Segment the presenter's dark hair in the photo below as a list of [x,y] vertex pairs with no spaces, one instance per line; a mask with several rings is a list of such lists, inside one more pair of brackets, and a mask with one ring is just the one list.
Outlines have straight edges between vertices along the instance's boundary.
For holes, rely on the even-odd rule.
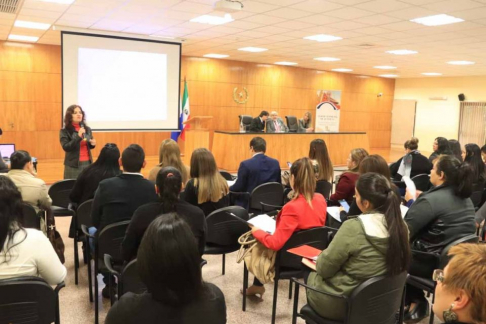
[[121,173],[119,162],[120,155],[120,151],[116,144],[112,143],[107,143],[101,150],[97,160],[92,164],[82,171],[82,175],[87,179],[98,179],[102,180],[117,176]]
[[452,153],[449,146],[449,142],[446,138],[442,137],[438,137],[434,140],[438,142],[438,148],[436,152],[438,154],[452,154]]
[[163,213],[176,212],[176,205],[179,200],[179,195],[181,191],[182,185],[182,176],[178,169],[174,167],[164,167],[161,169],[159,171],[156,178],[156,185],[159,191],[159,197],[162,204],[162,209]]
[[473,171],[474,183],[480,183],[486,181],[485,166],[481,156],[481,151],[478,145],[473,143],[465,144],[465,149],[466,153],[464,162],[468,164],[472,167]]
[[27,151],[19,150],[14,152],[13,152],[10,158],[11,168],[13,170],[20,170],[24,169],[25,165],[30,162],[31,162],[32,159],[30,155]]
[[269,116],[269,115],[268,111],[263,110],[263,112],[262,110],[259,116],[259,117],[268,116]]
[[64,118],[64,127],[67,129],[73,130],[74,128],[72,125],[73,118],[72,115],[73,115],[76,108],[78,108],[80,109],[83,116],[82,118],[82,122],[86,125],[86,121],[85,119],[86,115],[84,111],[81,106],[77,105],[70,105],[66,110]]
[[440,176],[443,171],[445,178],[445,185],[453,186],[455,195],[461,198],[468,198],[472,195],[473,185],[474,179],[473,170],[468,163],[461,163],[455,156],[451,155],[441,155],[435,160],[436,166],[436,174]]
[[[9,252],[12,248],[24,241],[27,235],[26,231],[23,228],[19,221],[22,217],[22,199],[21,194],[10,178],[4,176],[0,176],[0,255],[5,257],[3,262],[8,262],[11,256]],[[13,245],[13,238],[18,231],[23,231],[25,235],[21,241]]]
[[138,172],[142,169],[145,158],[145,154],[143,149],[140,145],[136,144],[131,144],[123,151],[121,161],[122,159],[123,170],[127,172],[134,172],[134,173]]
[[259,137],[254,137],[250,142],[250,147],[253,147],[253,150],[256,152],[261,152],[265,153],[266,151],[266,142],[263,138]]
[[449,144],[449,147],[453,155],[461,162],[463,162],[462,155],[462,149],[460,144],[458,140],[453,139],[449,139],[451,140],[448,140]]
[[201,260],[196,241],[189,225],[176,213],[169,213],[158,216],[149,226],[144,235],[139,248],[137,261],[139,274],[142,281],[146,286],[153,299],[167,305],[174,307],[183,306],[200,297],[207,290],[201,276]]
[[384,215],[387,229],[389,234],[388,247],[386,254],[386,265],[388,275],[396,275],[408,269],[410,262],[411,254],[408,237],[408,229],[401,216],[400,203],[400,198],[393,189],[390,180],[381,174],[370,172],[361,175],[357,181],[356,188],[362,200],[366,200],[374,207],[375,211]]

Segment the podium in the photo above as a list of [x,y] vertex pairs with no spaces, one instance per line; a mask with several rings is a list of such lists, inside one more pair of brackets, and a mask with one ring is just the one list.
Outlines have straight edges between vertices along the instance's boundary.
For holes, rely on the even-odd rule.
[[183,123],[191,126],[185,130],[186,134],[185,135],[186,138],[185,143],[184,154],[188,162],[189,161],[193,151],[198,148],[207,148],[209,151],[209,129],[206,125],[212,120],[213,116],[194,116],[188,120]]

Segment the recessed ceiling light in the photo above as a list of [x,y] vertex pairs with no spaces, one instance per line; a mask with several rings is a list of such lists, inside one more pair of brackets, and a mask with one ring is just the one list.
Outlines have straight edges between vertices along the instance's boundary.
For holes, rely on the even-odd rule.
[[437,26],[451,24],[465,21],[462,19],[458,18],[444,14],[440,14],[438,15],[429,16],[413,19],[409,21],[413,22],[427,26]]
[[207,54],[202,56],[205,56],[203,57],[214,58],[224,58],[229,57],[229,55],[219,54]]
[[455,65],[471,65],[475,64],[475,62],[469,61],[451,61],[447,62],[448,64]]
[[398,55],[405,55],[416,54],[419,52],[411,50],[402,49],[400,50],[395,50],[387,51],[386,53]]
[[230,14],[225,14],[224,17],[215,16],[209,15],[203,15],[190,20],[192,22],[215,25],[220,25],[228,23],[234,21],[231,16]]
[[32,22],[17,20],[14,24],[15,27],[28,28],[34,29],[47,30],[52,25],[45,23]]
[[442,75],[442,73],[428,72],[426,73],[421,73],[422,75],[429,76],[438,76]]
[[245,47],[243,48],[242,48],[237,49],[241,51],[256,52],[254,53],[259,52],[263,52],[269,50],[265,48],[251,47]]
[[374,66],[374,68],[378,69],[389,70],[396,69],[396,67],[392,66]]
[[281,61],[279,62],[275,62],[275,64],[280,65],[285,65],[289,66],[293,65],[297,65],[298,63],[293,62]]
[[304,39],[311,40],[319,42],[328,42],[340,40],[342,39],[341,37],[329,35],[321,34],[317,35],[316,35],[304,37]]
[[395,74],[383,74],[378,76],[388,78],[394,78],[399,76]]
[[23,41],[28,42],[37,42],[39,38],[39,37],[30,36],[16,35],[10,34],[8,37],[9,40]]
[[49,2],[61,4],[71,4],[76,0],[40,0],[43,2]]
[[340,61],[342,59],[330,57],[317,57],[319,58],[314,58],[314,60],[326,62]]
[[342,68],[335,68],[337,69],[332,69],[332,71],[341,72],[349,72],[353,71],[352,69]]

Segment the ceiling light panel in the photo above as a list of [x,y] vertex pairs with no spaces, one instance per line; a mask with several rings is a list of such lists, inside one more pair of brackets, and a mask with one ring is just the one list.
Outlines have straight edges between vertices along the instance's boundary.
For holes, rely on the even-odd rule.
[[8,36],[8,40],[20,41],[29,42],[37,42],[39,38],[39,37],[32,36],[16,35],[11,34],[11,35]]
[[402,50],[395,50],[387,51],[386,53],[397,55],[406,55],[417,54],[418,52],[416,51],[404,49],[400,49]]
[[26,28],[43,30],[47,30],[52,25],[50,24],[36,22],[32,22],[19,20],[16,20],[14,24],[15,27]]
[[378,76],[388,78],[395,78],[399,76],[395,74],[383,74]]
[[339,72],[349,72],[353,71],[352,69],[342,68],[335,68],[337,69],[332,69],[332,71]]
[[314,58],[314,60],[325,62],[330,62],[339,61],[342,59],[331,57],[317,57],[319,58]]
[[230,56],[228,55],[222,54],[218,54],[210,53],[212,54],[208,54],[204,55],[204,57],[213,58],[225,58]]
[[421,73],[422,75],[429,76],[440,76],[443,74],[441,73],[431,72],[427,72],[425,73]]
[[475,62],[469,61],[451,61],[447,62],[448,64],[455,65],[471,65],[475,64]]
[[275,64],[280,65],[284,65],[289,66],[296,65],[299,63],[285,61],[281,61],[279,62],[275,62]]
[[456,23],[463,22],[464,20],[460,18],[458,18],[444,14],[440,14],[438,15],[428,16],[426,17],[416,18],[409,21],[413,22],[427,26],[438,26]]
[[327,35],[323,34],[319,34],[317,35],[307,36],[303,38],[307,40],[311,40],[319,42],[329,42],[333,41],[342,40],[342,38],[337,36]]
[[243,47],[245,48],[240,48],[237,50],[241,51],[254,52],[254,53],[267,51],[269,49],[264,48],[252,47]]
[[392,70],[398,68],[394,66],[388,66],[384,65],[382,66],[374,66],[374,68],[379,69],[388,70]]
[[231,16],[230,14],[225,14],[224,17],[208,15],[203,15],[192,19],[189,21],[193,22],[205,24],[216,25],[220,25],[228,23],[234,21]]

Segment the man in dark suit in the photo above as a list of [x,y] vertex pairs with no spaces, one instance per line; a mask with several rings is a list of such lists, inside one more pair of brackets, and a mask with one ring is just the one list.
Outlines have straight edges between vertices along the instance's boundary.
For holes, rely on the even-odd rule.
[[[266,149],[266,141],[260,137],[254,137],[250,142],[250,151],[253,157],[240,163],[236,182],[230,187],[230,191],[237,192],[247,192],[251,193],[256,187],[264,183],[275,182],[281,183],[281,170],[278,161],[265,155]],[[240,198],[235,203],[241,206],[246,207],[247,202],[246,199]]]
[[265,128],[265,124],[267,119],[268,119],[269,113],[266,111],[262,111],[259,116],[253,119],[251,123],[249,128],[249,132],[263,132]]

